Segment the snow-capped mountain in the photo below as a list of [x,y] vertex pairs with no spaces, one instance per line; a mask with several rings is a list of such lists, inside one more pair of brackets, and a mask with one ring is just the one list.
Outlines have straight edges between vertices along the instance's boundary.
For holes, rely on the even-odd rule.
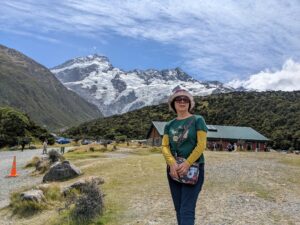
[[195,96],[209,95],[213,93],[226,92],[234,91],[234,89],[221,83],[216,81],[212,82],[201,82],[194,79],[184,72],[179,68],[162,70],[161,71],[153,69],[143,70],[124,71],[118,68],[114,68],[107,57],[95,55],[73,59],[51,69],[58,79],[68,88],[72,90],[90,102],[96,105],[105,116],[120,114],[150,105],[154,105],[165,102],[174,89],[181,87],[189,91]]

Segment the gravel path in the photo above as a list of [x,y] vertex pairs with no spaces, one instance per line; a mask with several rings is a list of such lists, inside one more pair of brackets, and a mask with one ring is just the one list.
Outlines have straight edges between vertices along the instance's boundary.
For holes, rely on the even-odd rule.
[[242,154],[231,154],[235,156],[222,162],[216,162],[212,161],[207,163],[206,171],[206,186],[202,193],[198,204],[197,217],[199,224],[231,224],[238,225],[242,224],[261,225],[287,224],[296,225],[300,225],[300,208],[299,183],[295,180],[300,171],[298,167],[288,166],[278,162],[277,160],[265,158],[247,158]]
[[[9,203],[9,194],[13,191],[22,188],[34,185],[34,184],[41,183],[42,179],[42,176],[30,176],[31,169],[25,169],[24,167],[28,161],[37,155],[42,155],[42,149],[34,149],[36,150],[15,151],[0,151],[0,188],[1,186],[0,193],[0,208],[7,206]],[[6,176],[10,174],[11,169],[14,155],[16,156],[17,166],[17,171],[18,177],[6,178]],[[54,149],[56,148],[48,148],[48,150]],[[67,152],[70,148],[66,148]]]

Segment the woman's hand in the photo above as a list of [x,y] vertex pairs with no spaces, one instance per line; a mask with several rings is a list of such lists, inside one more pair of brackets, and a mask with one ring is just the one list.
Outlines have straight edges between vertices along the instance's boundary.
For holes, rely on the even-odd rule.
[[179,179],[177,178],[179,178],[178,175],[177,171],[178,169],[178,164],[176,163],[172,164],[174,165],[170,165],[170,172],[169,173],[171,177]]
[[190,167],[190,166],[185,160],[184,162],[178,165],[177,173],[178,173],[180,177],[182,177],[186,175]]

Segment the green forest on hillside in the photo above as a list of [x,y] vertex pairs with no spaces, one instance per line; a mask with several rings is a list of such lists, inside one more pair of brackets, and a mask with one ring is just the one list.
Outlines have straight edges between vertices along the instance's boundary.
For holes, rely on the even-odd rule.
[[34,123],[29,117],[29,116],[21,112],[9,107],[0,107],[0,148],[6,146],[14,146],[22,143],[20,142],[25,142],[25,144],[29,144],[32,140],[36,139],[43,140],[47,137],[49,144],[54,143],[54,138],[50,135],[46,129],[42,128]]
[[[207,124],[216,125],[250,126],[271,140],[269,144],[276,149],[287,149],[291,148],[300,149],[300,91],[289,92],[273,91],[267,92],[236,92],[224,94],[218,94],[195,98],[196,103],[195,114],[201,114],[205,119]],[[151,125],[151,121],[167,121],[175,117],[175,114],[169,111],[167,104],[162,104],[157,106],[150,106],[121,115],[116,115],[111,117],[99,119],[84,123],[79,126],[67,130],[65,134],[76,138],[115,139],[124,135],[129,139],[145,139],[148,131]]]

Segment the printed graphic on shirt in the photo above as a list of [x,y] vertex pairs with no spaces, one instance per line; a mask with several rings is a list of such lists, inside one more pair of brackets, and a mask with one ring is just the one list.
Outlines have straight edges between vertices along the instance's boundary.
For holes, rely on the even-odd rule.
[[174,142],[178,142],[179,141],[179,137],[183,142],[186,138],[187,139],[189,131],[190,130],[186,129],[186,126],[182,126],[180,125],[179,127],[174,129],[175,128],[172,128],[170,129],[170,133],[172,137],[172,139]]
[[[187,159],[191,154],[197,145],[197,132],[202,131],[207,132],[207,128],[204,119],[200,115],[195,115],[194,119],[191,117],[183,120],[179,120],[173,119],[167,123],[164,130],[164,134],[168,136],[169,144],[170,149],[173,156],[177,155],[178,156]],[[204,154],[201,155],[197,162],[201,163],[205,163]],[[185,134],[180,137],[185,130],[189,130]]]

